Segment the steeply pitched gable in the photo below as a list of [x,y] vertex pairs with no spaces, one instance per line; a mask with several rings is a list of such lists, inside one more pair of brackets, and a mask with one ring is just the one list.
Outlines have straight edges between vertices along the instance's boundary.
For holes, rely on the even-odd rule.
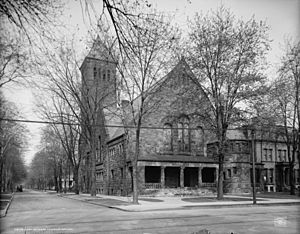
[[87,58],[91,58],[96,59],[103,60],[111,62],[115,62],[111,54],[111,52],[109,48],[107,48],[107,47],[100,38],[101,37],[97,36],[96,40],[95,40],[91,49],[86,57]]

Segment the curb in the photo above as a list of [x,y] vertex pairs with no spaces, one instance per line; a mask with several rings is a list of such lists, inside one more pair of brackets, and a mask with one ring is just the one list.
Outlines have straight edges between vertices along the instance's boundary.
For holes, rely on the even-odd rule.
[[282,202],[280,203],[268,203],[248,204],[236,204],[210,205],[193,205],[189,206],[173,207],[175,208],[170,207],[164,208],[152,209],[140,210],[136,210],[132,209],[132,210],[124,208],[113,206],[107,206],[110,208],[119,210],[127,212],[149,212],[156,211],[175,210],[187,210],[195,208],[208,208],[215,209],[229,207],[234,207],[238,208],[243,207],[248,207],[267,206],[279,206],[283,205],[287,206],[298,205],[300,206],[300,203],[298,202],[285,202],[287,203]]
[[215,209],[225,207],[247,207],[268,206],[279,206],[284,205],[288,206],[295,205],[300,205],[300,201],[298,202],[280,202],[266,203],[246,204],[221,204],[201,205],[202,204],[194,205],[185,205],[177,207],[158,208],[150,209],[152,208],[148,209],[143,210],[143,209],[139,210],[123,208],[119,206],[116,206],[101,204],[89,201],[83,199],[79,199],[72,197],[58,195],[56,195],[61,197],[79,201],[91,204],[109,208],[127,212],[146,212],[153,211],[174,210],[184,210],[196,208],[210,208]]
[[1,215],[0,218],[1,218],[5,217],[10,206],[10,204],[11,204],[14,197],[14,193],[13,191],[12,196],[10,200],[7,201],[9,201],[4,210],[1,211]]

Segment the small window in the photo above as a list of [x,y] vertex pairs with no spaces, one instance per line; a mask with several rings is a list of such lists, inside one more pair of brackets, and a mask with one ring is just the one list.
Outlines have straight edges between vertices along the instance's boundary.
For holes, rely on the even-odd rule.
[[102,73],[103,79],[103,81],[106,81],[106,74],[104,69],[103,71],[103,75]]
[[94,67],[94,79],[96,79],[97,75],[97,69],[98,68]]
[[278,161],[281,162],[282,160],[282,150],[280,148],[278,151]]
[[273,161],[273,149],[269,149],[269,160],[272,161]]
[[123,168],[121,167],[120,169],[121,179],[123,179],[123,175],[124,171],[123,173]]
[[98,71],[98,77],[100,81],[101,78],[101,68],[99,68]]
[[283,150],[283,161],[287,161],[287,156],[286,158],[287,154],[287,151],[285,150]]
[[267,153],[268,151],[265,147],[264,149],[264,158],[267,162]]
[[230,151],[233,152],[234,152],[234,143],[232,142],[230,142]]
[[114,170],[111,170],[111,179],[114,179]]
[[228,178],[231,178],[232,174],[231,176],[231,169],[227,169]]
[[233,167],[233,174],[236,175],[237,173],[237,167]]
[[111,80],[110,79],[111,71],[109,70],[107,70],[107,81]]
[[236,152],[240,152],[241,150],[241,146],[239,142],[237,142],[235,143],[236,147]]

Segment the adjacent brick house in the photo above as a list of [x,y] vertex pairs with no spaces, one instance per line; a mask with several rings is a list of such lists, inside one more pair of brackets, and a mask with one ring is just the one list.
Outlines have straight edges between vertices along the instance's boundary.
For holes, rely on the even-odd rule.
[[[256,185],[257,191],[281,191],[288,190],[290,185],[289,172],[289,160],[287,154],[287,147],[283,138],[275,134],[273,130],[262,130],[261,126],[257,125],[254,131],[254,141],[255,169]],[[252,170],[251,137],[249,131],[245,126],[245,129],[241,129],[229,130],[227,133],[228,140],[224,166],[224,192],[237,193],[246,192],[250,192],[252,188]],[[299,160],[295,154],[295,166],[294,175],[296,179],[296,187],[299,187],[300,183],[299,178]],[[214,157],[216,150],[216,142],[210,142],[207,147],[209,157]]]
[[[209,126],[204,117],[209,114],[208,101],[203,91],[192,82],[194,75],[185,60],[181,59],[175,67],[163,78],[154,85],[151,90],[152,95],[147,104],[152,109],[144,116],[140,138],[141,147],[137,170],[138,174],[139,190],[143,192],[148,189],[179,188],[187,187],[202,190],[216,190],[218,170],[218,161],[215,155],[216,142],[214,144],[212,133],[207,130]],[[116,64],[111,57],[101,46],[101,42],[96,42],[81,67],[84,82],[83,83],[82,93],[90,91],[91,96],[87,95],[88,99],[96,95],[92,90],[97,89],[100,107],[97,111],[96,139],[97,143],[96,184],[98,193],[121,195],[128,195],[132,190],[132,159],[135,149],[135,129],[130,128],[131,114],[127,111],[129,103],[125,100],[119,101],[116,77]],[[232,193],[251,192],[250,155],[249,141],[241,131],[228,132],[229,145],[225,160],[224,174],[225,182],[224,191]],[[256,165],[257,171],[257,183],[263,188],[266,183],[261,183],[266,173],[268,183],[275,183],[275,170],[271,171],[276,165],[271,165],[259,155],[258,142],[256,140],[257,161]],[[84,141],[82,141],[81,153],[85,154],[82,170],[82,184],[88,184],[90,175],[88,170],[89,160],[89,149]]]

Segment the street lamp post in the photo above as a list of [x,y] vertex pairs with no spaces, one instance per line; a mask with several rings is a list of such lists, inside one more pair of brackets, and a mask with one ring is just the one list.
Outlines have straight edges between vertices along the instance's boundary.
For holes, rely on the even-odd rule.
[[251,149],[252,159],[252,173],[253,177],[252,175],[253,181],[253,192],[252,190],[253,196],[253,204],[256,204],[256,183],[255,166],[255,147],[254,136],[255,132],[254,134],[254,129],[252,129],[251,132],[251,147],[252,151]]

